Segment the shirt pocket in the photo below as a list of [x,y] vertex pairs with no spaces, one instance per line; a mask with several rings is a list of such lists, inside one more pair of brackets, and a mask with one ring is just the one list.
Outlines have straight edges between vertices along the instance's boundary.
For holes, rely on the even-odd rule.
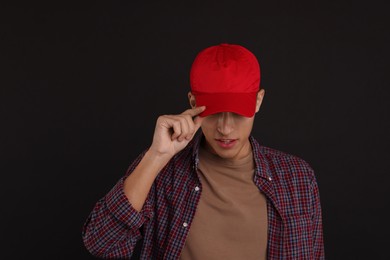
[[313,222],[310,214],[305,214],[303,215],[297,215],[289,216],[285,219],[284,232],[284,240],[283,253],[285,257],[284,259],[314,259],[313,254]]

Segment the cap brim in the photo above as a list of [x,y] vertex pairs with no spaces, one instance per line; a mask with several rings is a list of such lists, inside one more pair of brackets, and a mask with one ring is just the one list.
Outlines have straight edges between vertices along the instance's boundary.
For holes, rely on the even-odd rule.
[[196,106],[206,106],[205,111],[198,115],[204,117],[214,114],[224,112],[232,112],[241,115],[245,117],[253,117],[255,113],[256,105],[257,92],[250,93],[194,93],[196,100]]

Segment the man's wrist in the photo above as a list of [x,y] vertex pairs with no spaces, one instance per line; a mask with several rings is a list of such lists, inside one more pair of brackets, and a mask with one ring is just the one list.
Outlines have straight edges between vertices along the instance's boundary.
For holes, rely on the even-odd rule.
[[158,172],[168,163],[173,156],[172,156],[168,154],[161,154],[150,149],[145,153],[144,158],[145,162],[151,167],[155,168]]

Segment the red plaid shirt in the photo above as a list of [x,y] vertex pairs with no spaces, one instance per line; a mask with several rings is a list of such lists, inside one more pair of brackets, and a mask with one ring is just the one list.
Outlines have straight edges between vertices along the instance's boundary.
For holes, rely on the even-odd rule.
[[[196,173],[198,161],[198,149],[202,135],[198,134],[185,149],[175,155],[159,174],[153,185],[141,212],[137,212],[129,202],[123,191],[123,181],[134,169],[142,158],[143,153],[132,163],[127,172],[104,198],[98,201],[83,227],[82,235],[86,248],[94,255],[106,258],[130,258],[138,241],[142,241],[142,249],[140,259],[179,259],[181,251],[185,243],[202,191],[202,185],[199,180]],[[324,255],[321,210],[318,187],[313,171],[307,163],[300,158],[272,149],[260,145],[254,138],[250,137],[254,155],[255,167],[254,183],[267,198],[268,220],[268,238],[267,259],[324,259]]]

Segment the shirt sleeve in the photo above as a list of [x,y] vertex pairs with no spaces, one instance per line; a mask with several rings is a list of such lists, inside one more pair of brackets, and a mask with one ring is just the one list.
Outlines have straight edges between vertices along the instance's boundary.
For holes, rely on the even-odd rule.
[[324,246],[323,235],[322,220],[322,216],[320,200],[319,191],[317,183],[315,179],[312,182],[313,205],[313,245],[314,259],[325,259]]
[[126,175],[120,179],[114,187],[103,198],[98,201],[84,224],[82,231],[82,235],[84,243],[89,252],[97,257],[108,258],[131,257],[137,242],[142,237],[140,229],[145,222],[151,220],[153,208],[152,196],[148,195],[141,212],[136,211],[128,200],[123,190],[124,179],[131,174],[142,158],[145,152],[134,161],[127,171]]

